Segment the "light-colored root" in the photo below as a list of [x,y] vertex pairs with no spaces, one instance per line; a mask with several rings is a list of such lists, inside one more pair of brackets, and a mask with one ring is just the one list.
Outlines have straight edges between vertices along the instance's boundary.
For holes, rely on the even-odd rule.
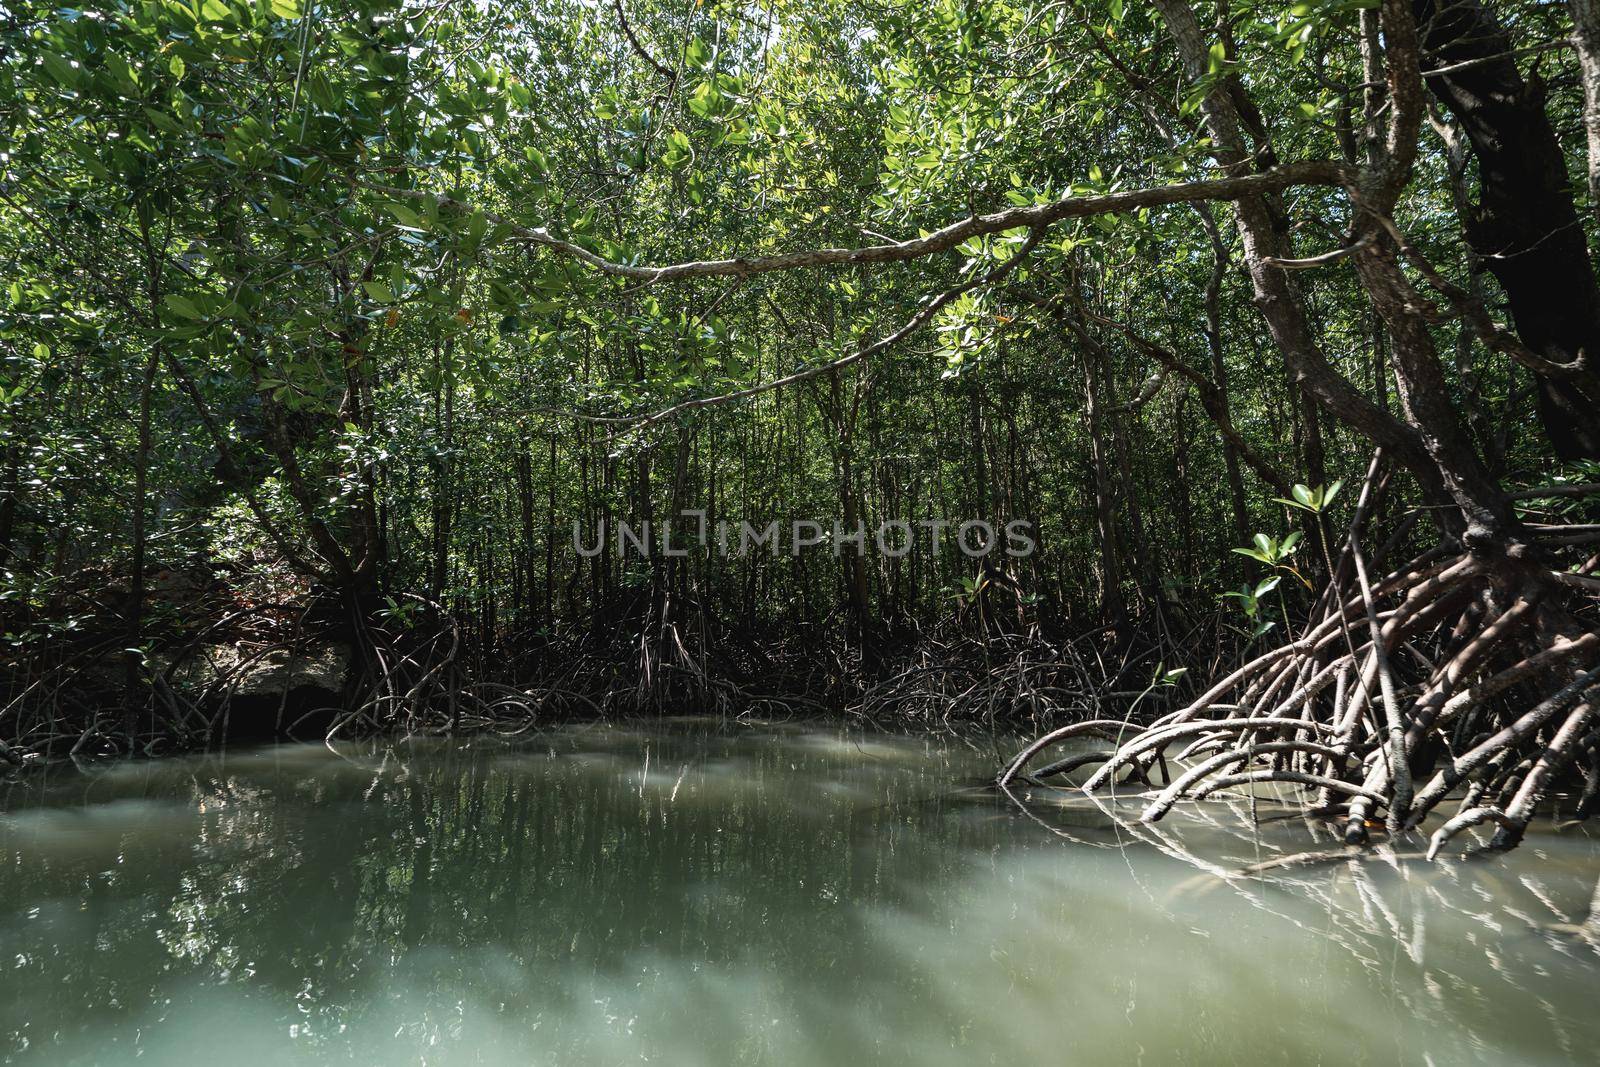
[[1183,801],[1200,801],[1231,789],[1271,786],[1303,790],[1306,811],[1341,808],[1347,845],[1363,845],[1380,811],[1392,836],[1420,829],[1446,800],[1457,799],[1457,808],[1432,834],[1429,859],[1459,833],[1490,822],[1498,828],[1490,846],[1504,850],[1518,843],[1543,803],[1570,780],[1579,818],[1600,809],[1600,626],[1591,594],[1600,590],[1600,556],[1565,569],[1552,568],[1553,548],[1588,543],[1589,529],[1540,528],[1529,545],[1492,559],[1434,550],[1374,581],[1354,522],[1330,584],[1299,637],[1256,655],[1177,710],[1142,724],[1101,719],[1056,729],[1024,748],[999,777],[1002,785],[1025,776],[1030,764],[1049,749],[1091,736],[1113,740],[1113,748],[1059,755],[1040,772],[1049,775],[1098,766],[1079,788],[1090,794],[1119,782],[1149,782],[1152,767],[1172,768],[1159,792],[1150,793],[1136,825],[1155,824]]

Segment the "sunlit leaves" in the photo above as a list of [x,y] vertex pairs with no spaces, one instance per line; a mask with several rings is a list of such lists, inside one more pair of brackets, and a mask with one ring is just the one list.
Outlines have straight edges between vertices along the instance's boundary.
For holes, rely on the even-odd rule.
[[1233,552],[1247,556],[1272,566],[1277,566],[1290,558],[1295,552],[1302,535],[1300,531],[1295,531],[1280,540],[1263,533],[1255,533],[1252,546],[1233,548]]
[[681,168],[693,159],[693,151],[688,136],[681,131],[674,131],[666,137],[666,148],[662,155],[662,164],[674,171]]
[[[15,65],[20,127],[5,148],[36,217],[5,216],[28,241],[61,245],[50,279],[68,292],[44,311],[28,291],[16,353],[48,336],[52,364],[88,350],[128,381],[156,341],[179,353],[222,415],[279,404],[307,416],[295,427],[307,469],[344,471],[368,461],[335,415],[353,377],[398,432],[428,439],[446,387],[461,419],[508,434],[532,405],[605,414],[646,412],[827,363],[899,327],[934,295],[1010,260],[1025,234],[1014,229],[917,262],[652,287],[601,276],[526,237],[536,229],[621,262],[654,263],[893,243],[979,213],[1201,175],[1212,165],[1193,118],[1172,113],[1190,92],[1150,6],[1091,0],[1059,5],[967,2],[781,3],[753,9],[629,0],[626,12],[649,59],[624,38],[611,4],[411,5],[344,0],[330,7],[283,0],[187,0],[130,6],[96,19],[53,12]],[[908,341],[856,367],[882,395],[974,393],[1024,368],[1051,398],[1050,440],[1074,433],[1081,367],[1053,318],[1054,300],[1081,282],[1106,314],[1126,315],[1204,368],[1201,301],[1213,249],[1188,206],[1058,224],[1004,285],[969,292]],[[1328,157],[1342,96],[1283,58],[1292,49],[1325,62],[1329,85],[1359,79],[1344,4],[1230,8],[1231,53],[1216,49],[1211,79],[1237,75],[1263,103],[1280,159]],[[1232,265],[1224,277],[1229,368],[1246,397],[1268,377]],[[1253,439],[1284,414],[1242,404],[1236,422]],[[1186,403],[1186,440],[1197,441],[1195,394],[1183,385],[1147,409]],[[1146,371],[1110,334],[1112,377]],[[1252,550],[1263,564],[1295,551],[1294,535]],[[1228,205],[1216,206],[1221,242],[1237,256]],[[1135,94],[1124,72],[1151,79],[1150,99]],[[75,302],[93,331],[62,326]],[[1277,573],[1249,587],[1254,597],[1271,594]],[[1013,413],[1007,396],[989,416]]]
[[1320,514],[1330,505],[1344,485],[1343,480],[1337,480],[1325,488],[1321,486],[1312,487],[1302,484],[1294,484],[1291,494],[1293,499],[1278,497],[1274,500],[1289,507],[1315,514]]
[[81,72],[74,62],[52,52],[42,52],[40,57],[44,67],[55,81],[63,86],[70,88],[76,87],[79,83],[81,78]]
[[175,320],[186,321],[202,320],[206,317],[193,299],[180,294],[168,294],[163,301],[163,306]]

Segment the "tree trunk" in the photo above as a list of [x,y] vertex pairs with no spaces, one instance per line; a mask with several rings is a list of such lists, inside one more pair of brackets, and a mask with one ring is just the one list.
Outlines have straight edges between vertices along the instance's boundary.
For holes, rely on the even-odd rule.
[[556,505],[557,453],[557,437],[553,432],[548,439],[548,461],[545,524],[544,592],[543,603],[543,622],[547,631],[553,627],[555,602],[554,579],[556,527],[555,522]]
[[[1572,199],[1564,156],[1545,110],[1542,85],[1523,80],[1508,36],[1481,0],[1413,0],[1421,35],[1424,71],[1451,68],[1426,79],[1429,88],[1460,125],[1478,162],[1480,191],[1476,210],[1465,217],[1467,240],[1506,292],[1516,333],[1528,348],[1556,364],[1571,364],[1600,353],[1600,296],[1583,229]],[[1537,375],[1540,421],[1557,454],[1565,459],[1600,458],[1600,378],[1590,366],[1567,378]]]
[[0,561],[8,560],[15,554],[12,547],[15,536],[16,520],[20,506],[22,445],[20,432],[12,434],[6,450],[6,469],[4,486],[0,490]]
[[[1201,217],[1212,247],[1213,263],[1205,294],[1206,333],[1213,381],[1217,389],[1217,396],[1212,399],[1218,410],[1212,416],[1218,423],[1225,421],[1231,426],[1228,378],[1224,354],[1221,296],[1228,260],[1228,252],[1210,205],[1199,205]],[[1221,442],[1236,545],[1249,544],[1250,528],[1248,504],[1239,459],[1239,450],[1226,432]],[[1202,405],[1211,413],[1207,397],[1201,396]]]
[[[1356,430],[1397,460],[1416,478],[1426,500],[1436,505],[1447,505],[1454,500],[1417,430],[1386,412],[1365,397],[1335,369],[1312,336],[1299,287],[1274,260],[1292,256],[1280,209],[1261,195],[1238,200],[1237,219],[1256,302],[1294,380],[1308,390],[1328,413]],[[1218,163],[1231,173],[1247,173],[1252,167],[1235,101],[1229,93],[1216,86],[1202,99],[1201,112]],[[1196,82],[1207,75],[1210,52],[1191,7],[1183,0],[1155,0],[1178,49],[1188,76]],[[1447,507],[1432,512],[1450,534],[1460,532],[1460,519]]]
[[[524,441],[515,454],[515,469],[520,530],[520,556],[525,579],[526,588],[518,604],[518,610],[531,617],[535,568],[534,509],[531,457],[532,443]],[[550,595],[549,577],[547,573],[545,581],[543,606],[547,606]]]
[[153,351],[146,361],[140,392],[132,508],[132,525],[129,599],[127,613],[127,647],[130,651],[126,667],[130,684],[137,680],[141,666],[141,654],[135,651],[142,645],[147,545],[146,516],[146,502],[151,434],[151,406],[154,383],[160,360],[159,351]]
[[1087,349],[1082,358],[1085,388],[1085,415],[1092,468],[1093,492],[1101,570],[1101,615],[1106,622],[1119,626],[1127,620],[1126,604],[1123,597],[1120,541],[1117,531],[1109,460],[1107,454],[1108,437],[1101,422],[1102,406],[1097,358]]
[[430,497],[431,513],[431,600],[442,607],[449,579],[448,573],[450,532],[452,522],[454,486],[454,372],[452,362],[454,339],[445,341],[442,350],[436,349],[436,371],[441,383],[440,393],[436,396],[435,429],[439,437],[438,454],[434,457]]
[[1570,0],[1574,23],[1573,43],[1579,59],[1584,95],[1584,122],[1587,146],[1587,171],[1591,213],[1600,208],[1600,3],[1595,0]]

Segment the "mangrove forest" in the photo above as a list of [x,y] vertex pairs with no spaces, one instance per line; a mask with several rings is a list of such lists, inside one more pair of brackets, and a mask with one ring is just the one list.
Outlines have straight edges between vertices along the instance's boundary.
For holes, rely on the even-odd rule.
[[1218,1062],[1593,1062],[1600,959],[1600,577],[1600,0],[128,0],[79,6],[0,0],[0,1048],[7,1062],[735,1063]]

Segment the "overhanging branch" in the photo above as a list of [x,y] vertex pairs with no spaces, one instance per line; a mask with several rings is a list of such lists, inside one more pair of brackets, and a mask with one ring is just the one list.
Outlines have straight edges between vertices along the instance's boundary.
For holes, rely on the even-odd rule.
[[[787,270],[825,266],[904,262],[947,251],[971,239],[1018,228],[1037,231],[1061,221],[1199,201],[1235,200],[1296,186],[1346,186],[1352,178],[1348,168],[1332,161],[1306,161],[1282,165],[1260,173],[1085,196],[1069,196],[1049,203],[972,216],[913,240],[853,248],[825,248],[763,256],[694,261],[667,265],[637,265],[609,260],[541,227],[529,227],[485,210],[484,217],[517,237],[568,256],[603,274],[649,283],[708,277],[744,277]],[[482,209],[444,194],[365,183],[368,190],[399,199],[426,202],[464,212]]]
[[[604,439],[609,441],[625,434],[639,431],[681,414],[696,410],[748,399],[758,395],[830,373],[874,356],[892,347],[924,326],[943,308],[962,295],[977,288],[994,284],[1012,272],[1035,248],[1042,235],[1042,230],[1033,230],[1010,258],[992,267],[986,272],[945,291],[926,301],[918,312],[892,333],[835,360],[806,367],[779,378],[735,391],[685,400],[639,418],[631,425],[616,431]],[[616,417],[609,417],[610,421],[621,421]]]

